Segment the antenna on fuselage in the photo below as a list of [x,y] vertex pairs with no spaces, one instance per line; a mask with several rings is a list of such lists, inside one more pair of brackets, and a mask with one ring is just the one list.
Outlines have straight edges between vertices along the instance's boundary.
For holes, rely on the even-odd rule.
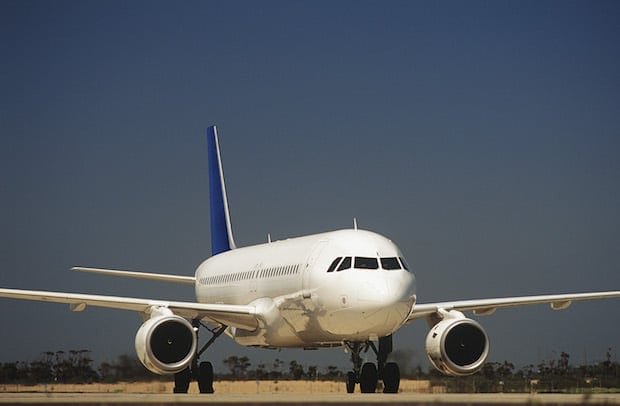
[[268,233],[267,236],[268,243],[271,243],[272,242],[271,235],[272,234]]
[[353,221],[353,226],[354,230],[358,230],[357,220],[354,216]]

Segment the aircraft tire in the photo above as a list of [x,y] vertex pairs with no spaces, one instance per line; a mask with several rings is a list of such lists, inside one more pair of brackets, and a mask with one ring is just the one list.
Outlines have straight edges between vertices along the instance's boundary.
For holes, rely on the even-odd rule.
[[393,362],[389,362],[384,366],[383,373],[384,393],[398,393],[400,381],[400,372],[399,368],[397,364]]
[[355,390],[356,380],[355,372],[349,371],[346,376],[346,387],[347,393],[354,393]]
[[200,393],[214,393],[213,382],[213,367],[211,362],[201,362],[199,366],[198,375],[198,384]]
[[191,379],[191,373],[189,368],[187,368],[175,374],[174,375],[175,386],[173,390],[174,393],[186,393],[188,392]]
[[377,369],[374,363],[364,363],[362,367],[360,378],[360,389],[362,393],[373,393],[376,391],[378,380],[378,376]]

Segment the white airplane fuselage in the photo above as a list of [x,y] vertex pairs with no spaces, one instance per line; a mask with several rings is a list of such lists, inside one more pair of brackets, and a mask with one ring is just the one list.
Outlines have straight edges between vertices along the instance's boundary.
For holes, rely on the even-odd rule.
[[402,253],[392,241],[378,234],[361,230],[341,230],[331,232],[240,248],[216,255],[204,261],[196,270],[196,294],[198,302],[255,306],[260,317],[259,328],[251,332],[231,327],[227,331],[228,335],[241,345],[267,347],[316,347],[341,345],[343,341],[364,341],[392,334],[405,323],[416,301],[414,276],[404,261]]

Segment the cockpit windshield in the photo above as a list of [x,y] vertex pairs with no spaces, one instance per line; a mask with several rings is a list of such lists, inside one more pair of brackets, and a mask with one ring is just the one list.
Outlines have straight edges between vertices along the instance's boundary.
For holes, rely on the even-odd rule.
[[401,267],[396,257],[388,257],[384,258],[380,258],[382,268],[386,270],[396,270],[401,269]]
[[354,268],[359,269],[378,269],[379,267],[378,261],[377,258],[371,257],[355,257]]
[[331,264],[328,269],[327,272],[332,272],[334,271],[336,267],[339,263],[341,261],[342,257],[337,257]]
[[337,271],[340,271],[351,268],[351,257],[345,257],[344,259],[338,268]]
[[408,271],[410,270],[409,264],[407,262],[403,257],[399,257],[400,262],[401,262],[404,269]]
[[331,263],[326,272],[338,272],[352,268],[364,270],[375,270],[380,268],[384,270],[398,270],[402,269],[409,271],[409,266],[403,257],[383,257],[379,258],[373,257],[336,257]]

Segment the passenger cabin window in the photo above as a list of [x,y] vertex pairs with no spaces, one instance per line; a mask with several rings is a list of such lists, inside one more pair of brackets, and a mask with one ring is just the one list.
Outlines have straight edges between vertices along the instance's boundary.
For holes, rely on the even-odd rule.
[[337,272],[351,268],[351,257],[345,257],[340,265],[336,270]]
[[386,270],[397,270],[401,269],[401,267],[396,257],[387,257],[385,258],[380,258],[381,263],[381,267]]
[[378,269],[379,267],[377,258],[371,257],[355,257],[355,263],[354,268],[359,269]]
[[338,257],[332,262],[327,271],[328,272],[333,272],[340,261],[341,261],[342,257]]

